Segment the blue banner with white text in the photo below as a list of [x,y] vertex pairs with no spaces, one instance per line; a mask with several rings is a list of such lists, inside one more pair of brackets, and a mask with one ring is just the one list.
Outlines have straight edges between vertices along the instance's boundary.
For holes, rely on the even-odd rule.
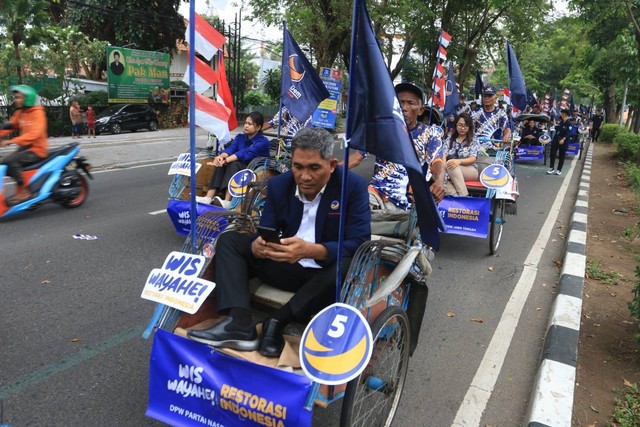
[[[189,201],[174,199],[168,199],[167,212],[178,234],[185,235],[189,235],[190,231],[191,222],[190,205]],[[224,208],[213,205],[209,205],[197,203],[196,206],[198,216],[208,211],[215,210],[225,211]],[[220,231],[224,230],[222,227]]]
[[159,329],[156,333],[151,354],[149,378],[149,403],[146,415],[170,425],[230,427],[237,426],[258,427],[311,426],[312,412],[303,407],[313,384],[306,376],[264,366],[227,356],[204,345]]
[[447,233],[483,238],[487,237],[490,214],[491,200],[486,198],[476,197],[460,197],[446,196],[439,204],[438,208],[443,219],[447,227]]

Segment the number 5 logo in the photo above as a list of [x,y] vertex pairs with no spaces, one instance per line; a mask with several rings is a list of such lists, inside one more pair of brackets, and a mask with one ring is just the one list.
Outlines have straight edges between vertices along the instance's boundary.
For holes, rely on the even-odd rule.
[[345,383],[356,377],[365,369],[371,356],[373,347],[373,337],[367,321],[361,313],[353,307],[342,303],[334,303],[317,314],[306,327],[301,339],[299,351],[300,362],[303,370],[308,377],[322,384],[332,385]]
[[327,334],[328,335],[333,338],[339,338],[343,335],[345,330],[345,326],[348,320],[348,317],[344,315],[339,314],[335,316],[335,317]]

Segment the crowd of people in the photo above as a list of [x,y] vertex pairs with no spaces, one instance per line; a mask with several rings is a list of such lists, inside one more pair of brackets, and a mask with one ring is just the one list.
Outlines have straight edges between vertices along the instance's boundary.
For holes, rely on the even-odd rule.
[[[331,222],[338,198],[336,182],[343,173],[350,173],[349,206],[353,206],[347,217],[347,247],[343,261],[346,267],[359,244],[370,238],[370,212],[377,210],[398,211],[411,209],[408,173],[404,166],[376,156],[372,175],[364,192],[363,180],[349,171],[360,164],[367,154],[359,151],[351,153],[348,167],[343,170],[332,154],[332,138],[326,131],[292,119],[288,110],[279,122],[279,117],[266,124],[259,113],[251,113],[245,122],[242,134],[238,135],[231,145],[213,160],[217,169],[210,183],[209,192],[199,202],[228,206],[229,196],[222,196],[229,177],[257,156],[268,156],[269,145],[261,130],[279,125],[292,148],[292,170],[270,181],[265,208],[259,224],[276,229],[281,238],[275,242],[268,241],[259,235],[249,236],[233,232],[223,234],[218,244],[219,267],[215,272],[219,302],[218,311],[226,319],[209,329],[189,331],[189,338],[214,346],[258,351],[265,356],[279,356],[284,344],[282,334],[284,326],[293,320],[305,320],[331,301],[336,264],[335,252],[338,236]],[[424,92],[418,85],[402,82],[394,87],[413,145],[430,185],[431,194],[437,203],[446,195],[468,196],[467,182],[479,180],[477,160],[482,151],[511,140],[513,131],[520,134],[519,144],[534,146],[541,144],[542,131],[536,120],[525,120],[514,126],[508,106],[498,99],[498,92],[492,84],[483,88],[480,102],[467,103],[464,94],[454,114],[444,119],[439,111],[427,105]],[[566,150],[577,125],[588,124],[596,141],[603,121],[600,110],[590,118],[562,110],[558,121],[548,118],[555,132],[551,143],[550,174],[561,175]],[[290,302],[270,315],[263,323],[261,340],[257,334],[251,314],[248,281],[254,275],[294,294]],[[528,114],[542,114],[536,105],[527,109]]]

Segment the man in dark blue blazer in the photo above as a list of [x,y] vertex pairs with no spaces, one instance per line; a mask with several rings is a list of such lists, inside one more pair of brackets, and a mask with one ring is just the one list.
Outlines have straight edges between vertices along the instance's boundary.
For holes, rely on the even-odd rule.
[[[216,248],[215,273],[217,309],[228,317],[210,329],[188,332],[191,339],[213,346],[250,350],[259,349],[261,354],[271,357],[278,357],[284,345],[282,334],[284,326],[294,319],[305,322],[317,312],[335,300],[335,283],[340,215],[340,197],[342,176],[345,172],[333,156],[334,138],[323,128],[304,128],[292,139],[292,169],[268,181],[267,197],[260,225],[277,230],[280,234],[279,243],[266,242],[262,237],[243,234],[232,231],[219,235]],[[371,237],[371,219],[366,181],[353,173],[348,172],[343,249],[342,270],[345,274],[351,258],[359,246]],[[264,323],[262,342],[258,336],[252,321],[248,280],[255,275],[272,286],[295,293],[290,301],[272,314]]]

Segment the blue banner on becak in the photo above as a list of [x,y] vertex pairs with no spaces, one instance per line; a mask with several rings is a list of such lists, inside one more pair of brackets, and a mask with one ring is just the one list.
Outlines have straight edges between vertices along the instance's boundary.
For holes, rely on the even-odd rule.
[[[167,206],[167,212],[178,234],[185,235],[189,235],[191,223],[190,202],[183,200],[169,199]],[[215,210],[219,210],[224,211],[224,208],[213,205],[209,205],[198,203],[196,207],[198,216],[208,211]],[[222,226],[220,232],[224,229]]]
[[528,161],[534,161],[543,160],[544,146],[520,146],[517,148],[517,152],[516,156],[517,160]]
[[483,238],[487,236],[489,223],[491,200],[486,198],[474,197],[458,197],[446,196],[440,203],[438,208],[447,227],[447,233]]
[[149,402],[146,415],[170,425],[230,427],[237,426],[258,427],[311,426],[312,412],[303,408],[312,385],[311,381],[305,376],[255,364],[227,356],[206,346],[159,329],[156,333],[151,354],[149,378]]

